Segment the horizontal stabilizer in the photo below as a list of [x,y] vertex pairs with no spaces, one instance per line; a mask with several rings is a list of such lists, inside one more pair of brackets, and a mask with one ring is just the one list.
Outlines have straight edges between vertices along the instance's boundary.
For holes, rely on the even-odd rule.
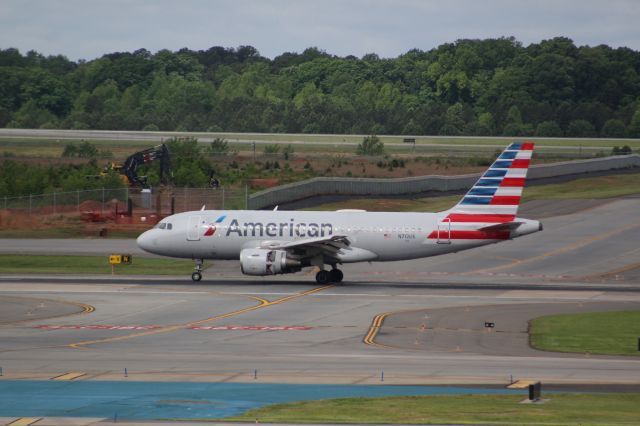
[[479,228],[480,231],[510,231],[514,230],[523,224],[523,222],[517,222],[511,221],[513,222],[508,222],[500,223]]

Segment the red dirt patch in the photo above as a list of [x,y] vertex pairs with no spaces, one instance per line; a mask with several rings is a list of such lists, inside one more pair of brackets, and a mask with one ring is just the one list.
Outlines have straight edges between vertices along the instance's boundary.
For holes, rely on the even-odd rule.
[[279,179],[277,178],[260,178],[258,179],[253,179],[249,180],[249,184],[250,188],[255,189],[262,189],[271,188],[279,185]]

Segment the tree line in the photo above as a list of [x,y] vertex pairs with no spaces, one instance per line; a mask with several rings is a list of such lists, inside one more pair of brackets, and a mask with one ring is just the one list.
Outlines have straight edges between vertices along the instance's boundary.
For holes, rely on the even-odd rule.
[[627,48],[576,46],[571,39],[560,37],[525,46],[513,38],[460,40],[426,51],[414,49],[395,58],[381,58],[374,54],[340,57],[312,47],[299,54],[288,52],[269,60],[251,46],[228,48],[216,46],[206,50],[161,50],[154,54],[146,50],[111,53],[90,61],[71,61],[62,55],[44,56],[32,50],[24,54],[11,47],[0,51],[0,127],[37,128],[315,133],[575,137],[640,137],[640,52]]

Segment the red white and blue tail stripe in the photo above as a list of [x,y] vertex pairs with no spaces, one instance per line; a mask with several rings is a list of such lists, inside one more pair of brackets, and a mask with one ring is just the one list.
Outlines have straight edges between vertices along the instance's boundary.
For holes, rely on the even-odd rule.
[[441,238],[445,224],[447,231],[447,237],[451,239],[508,239],[511,235],[511,228],[518,225],[514,224],[534,147],[534,143],[528,142],[514,142],[506,148],[457,205],[450,209],[440,223],[440,229],[428,238]]
[[515,142],[508,146],[455,207],[450,210],[452,221],[495,222],[511,221],[516,216],[534,147],[532,142]]

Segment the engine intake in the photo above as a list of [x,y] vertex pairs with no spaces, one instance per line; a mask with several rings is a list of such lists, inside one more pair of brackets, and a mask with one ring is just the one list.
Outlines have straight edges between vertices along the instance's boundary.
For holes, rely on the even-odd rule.
[[243,249],[240,253],[241,272],[247,275],[260,276],[291,273],[301,270],[301,262],[287,257],[287,252],[282,250],[256,249]]

